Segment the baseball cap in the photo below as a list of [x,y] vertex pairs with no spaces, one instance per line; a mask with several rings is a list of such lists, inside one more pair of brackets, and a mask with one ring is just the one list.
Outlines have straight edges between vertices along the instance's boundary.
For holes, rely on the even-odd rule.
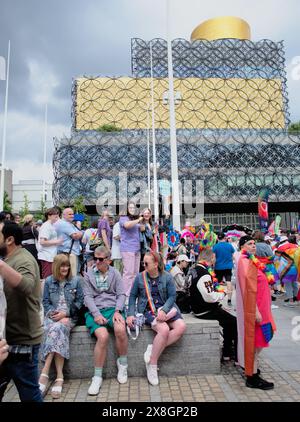
[[187,262],[191,262],[191,261],[188,257],[187,255],[183,254],[182,254],[178,256],[176,262],[186,261]]
[[280,242],[288,241],[288,237],[286,236],[281,236],[280,238]]

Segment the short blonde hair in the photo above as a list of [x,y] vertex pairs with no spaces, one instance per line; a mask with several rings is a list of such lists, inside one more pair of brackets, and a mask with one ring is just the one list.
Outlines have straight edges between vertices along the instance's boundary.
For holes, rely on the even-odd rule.
[[56,281],[57,280],[60,278],[60,270],[61,266],[65,264],[69,265],[69,270],[66,279],[69,280],[72,278],[71,267],[69,257],[65,254],[59,254],[55,256],[54,259],[52,266],[52,271],[53,277]]
[[28,214],[23,217],[23,221],[24,225],[27,224],[29,224],[33,222],[34,218],[35,217],[31,214]]

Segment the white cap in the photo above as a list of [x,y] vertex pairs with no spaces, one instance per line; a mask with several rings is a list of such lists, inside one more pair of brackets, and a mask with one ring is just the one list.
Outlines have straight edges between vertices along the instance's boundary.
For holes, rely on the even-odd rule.
[[183,254],[182,254],[178,256],[176,260],[176,262],[186,261],[187,262],[191,262],[191,261],[188,257],[187,255]]
[[281,236],[280,238],[280,242],[288,241],[288,237],[286,236]]

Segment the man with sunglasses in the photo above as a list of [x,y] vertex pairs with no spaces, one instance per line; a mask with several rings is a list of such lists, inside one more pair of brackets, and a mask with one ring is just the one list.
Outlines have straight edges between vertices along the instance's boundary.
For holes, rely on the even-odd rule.
[[84,276],[84,300],[89,312],[85,314],[86,321],[86,325],[89,330],[91,335],[97,339],[94,351],[94,361],[95,369],[91,384],[88,391],[88,395],[98,395],[102,382],[102,370],[105,362],[109,337],[108,328],[113,328],[116,340],[116,346],[119,357],[117,361],[118,374],[117,376],[118,382],[122,384],[127,382],[127,358],[128,340],[126,331],[124,309],[126,295],[122,279],[120,273],[114,268],[110,266],[110,252],[106,247],[102,246],[95,249],[94,254],[94,265],[88,269]]

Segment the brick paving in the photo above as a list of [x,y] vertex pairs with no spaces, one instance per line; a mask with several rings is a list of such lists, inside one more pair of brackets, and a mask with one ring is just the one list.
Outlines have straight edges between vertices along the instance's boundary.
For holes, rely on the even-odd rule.
[[[275,382],[275,390],[265,391],[247,388],[240,370],[231,363],[223,365],[219,375],[203,375],[205,374],[171,377],[160,376],[160,385],[156,387],[149,385],[146,378],[129,378],[127,384],[121,385],[114,379],[104,379],[100,392],[98,396],[89,396],[87,392],[91,379],[66,380],[64,386],[61,398],[54,400],[50,394],[51,382],[50,387],[44,399],[45,402],[300,402],[300,371],[275,371],[264,358],[260,365],[262,375],[269,381]],[[14,386],[10,385],[4,398],[3,402],[19,402],[17,391]]]
[[[259,366],[263,377],[267,380],[275,383],[274,390],[265,391],[247,388],[241,370],[234,366],[231,362],[221,366],[221,373],[216,375],[195,374],[187,376],[160,376],[160,385],[155,387],[148,384],[145,370],[145,377],[130,377],[127,384],[121,385],[114,379],[104,379],[100,392],[98,396],[89,396],[87,393],[91,379],[79,379],[65,380],[62,396],[59,400],[53,400],[50,394],[51,382],[49,386],[48,392],[44,398],[45,402],[296,402],[300,403],[300,341],[295,341],[290,334],[293,328],[293,317],[300,315],[300,306],[293,309],[289,309],[282,306],[283,302],[280,300],[276,302],[280,307],[272,312],[277,325],[277,332],[272,341],[271,347],[263,351]],[[3,402],[16,402],[20,400],[15,388],[12,383],[7,390]]]

